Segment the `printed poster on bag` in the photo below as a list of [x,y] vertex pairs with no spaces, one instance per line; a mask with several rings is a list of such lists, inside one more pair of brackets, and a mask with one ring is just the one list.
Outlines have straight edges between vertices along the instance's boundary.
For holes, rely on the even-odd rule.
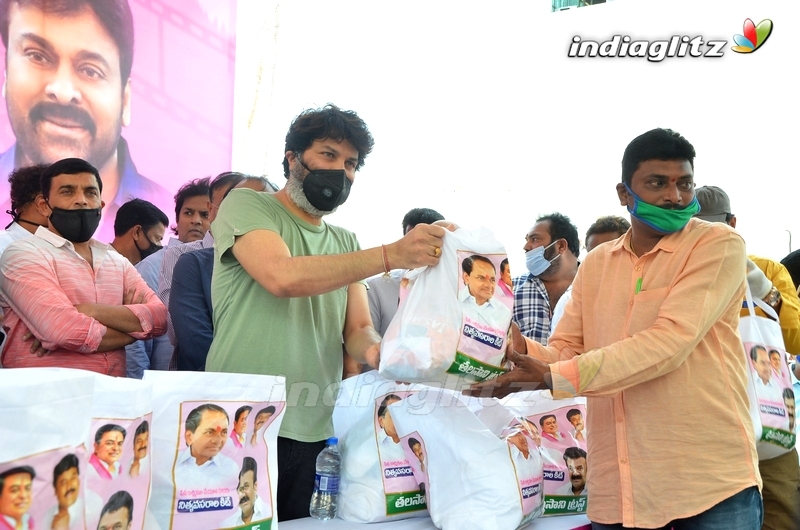
[[430,492],[428,474],[427,469],[428,455],[423,438],[416,430],[409,435],[400,438],[400,444],[405,452],[406,458],[409,463],[421,497],[427,503],[427,496]]
[[171,529],[202,528],[233,528],[269,530],[273,519],[273,502],[268,468],[267,449],[264,433],[274,417],[280,414],[285,403],[245,402],[220,402],[187,401],[180,404],[181,425],[177,434],[176,455],[173,467],[174,491]]
[[510,456],[513,463],[519,489],[523,516],[528,516],[534,513],[537,509],[541,510],[543,503],[543,461],[532,440],[527,436],[526,429],[518,421],[512,426],[504,430],[501,437],[508,443]]
[[[72,530],[97,527],[85,525],[85,511],[101,512],[103,502],[97,495],[85,488],[87,469],[86,451],[82,446],[62,448],[33,455],[11,462],[0,463],[0,529],[22,528],[26,530],[60,528]],[[127,523],[131,511],[119,510]],[[141,528],[142,521],[140,517],[137,522]]]
[[796,438],[795,430],[796,420],[795,397],[789,372],[786,353],[781,348],[750,342],[744,342],[745,348],[749,355],[751,373],[753,380],[762,426],[761,440],[788,449],[794,448]]
[[91,432],[93,436],[92,451],[88,459],[86,490],[97,496],[102,502],[101,510],[87,508],[87,528],[115,528],[115,524],[124,520],[123,528],[143,529],[145,509],[149,498],[151,481],[151,472],[149,452],[150,446],[150,426],[152,422],[152,413],[133,419],[105,418],[93,418]]
[[545,516],[586,513],[588,488],[588,474],[585,423],[585,406],[574,404],[541,414],[531,415],[521,418],[520,423],[531,446],[537,448],[542,457],[545,501]]
[[513,296],[509,296],[497,283],[502,283],[501,271],[508,267],[508,261],[505,254],[491,254],[483,255],[468,251],[457,251],[459,267],[459,285],[458,298],[462,314],[461,333],[454,362],[446,372],[481,381],[492,379],[505,372],[505,346],[512,316]]
[[427,509],[425,498],[425,490],[420,491],[420,484],[414,475],[411,462],[407,457],[403,444],[403,440],[399,437],[388,409],[389,405],[402,401],[414,392],[398,391],[379,397],[375,403],[375,430],[381,466],[386,503],[386,516],[409,512],[413,512]]

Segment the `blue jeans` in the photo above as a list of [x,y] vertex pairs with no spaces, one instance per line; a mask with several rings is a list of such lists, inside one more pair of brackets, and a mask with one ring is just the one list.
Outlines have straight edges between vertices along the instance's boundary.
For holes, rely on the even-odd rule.
[[[697,515],[683,519],[674,520],[658,530],[760,530],[763,522],[763,508],[762,499],[757,487],[751,487],[740,492],[719,503],[708,510]],[[605,524],[592,522],[592,530],[620,530],[624,528],[621,524]]]

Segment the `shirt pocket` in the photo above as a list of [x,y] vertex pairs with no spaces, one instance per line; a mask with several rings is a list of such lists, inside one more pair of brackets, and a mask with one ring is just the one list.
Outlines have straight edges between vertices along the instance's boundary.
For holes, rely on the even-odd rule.
[[668,286],[654,289],[642,291],[633,296],[633,303],[627,328],[628,335],[631,336],[637,333],[652,327],[658,316],[661,307],[667,295],[669,289]]

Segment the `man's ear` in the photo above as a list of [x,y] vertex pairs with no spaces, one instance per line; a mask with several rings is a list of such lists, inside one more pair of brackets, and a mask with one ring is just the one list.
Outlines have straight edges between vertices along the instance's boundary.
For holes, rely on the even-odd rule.
[[45,217],[49,218],[52,211],[47,202],[44,198],[42,194],[38,194],[35,200],[35,205],[39,214]]
[[628,203],[629,195],[626,188],[624,183],[618,183],[616,186],[616,190],[620,201],[620,205],[627,207]]
[[733,228],[736,228],[736,216],[734,215],[732,215],[730,220],[728,224]]

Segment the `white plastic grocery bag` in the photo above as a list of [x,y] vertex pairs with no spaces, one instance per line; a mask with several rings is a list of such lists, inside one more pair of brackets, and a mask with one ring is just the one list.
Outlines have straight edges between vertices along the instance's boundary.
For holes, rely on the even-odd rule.
[[[777,315],[773,309],[761,300],[754,301],[748,285],[746,293],[746,304],[750,313],[740,319],[739,330],[747,357],[749,369],[748,395],[751,404],[750,411],[755,430],[759,460],[774,458],[794,449],[796,441],[795,397],[789,372],[788,356],[785,350],[783,338]],[[756,306],[771,318],[759,316],[755,313]]]
[[87,528],[97,528],[103,514],[103,526],[108,526],[112,519],[119,516],[113,508],[117,506],[124,506],[131,516],[130,530],[146,530],[145,514],[151,488],[151,473],[150,426],[152,422],[152,386],[149,382],[133,379],[112,377],[94,373],[94,391],[90,430],[86,445],[89,453],[86,481],[86,489],[102,502],[92,507],[87,505]]
[[380,374],[387,378],[407,382],[443,382],[449,373],[472,380],[481,381],[496,377],[505,371],[505,345],[512,315],[513,297],[510,290],[502,287],[501,271],[507,260],[504,247],[487,228],[469,230],[461,228],[453,232],[446,232],[443,239],[442,253],[438,265],[412,270],[407,275],[407,292],[401,288],[401,301],[396,314],[385,333],[381,346]]
[[388,406],[399,436],[418,481],[422,483],[431,519],[438,528],[458,530],[507,530],[525,526],[542,512],[543,500],[542,460],[521,435],[513,414],[495,400],[485,401],[479,416],[460,395],[448,390],[430,388]]
[[24,528],[52,528],[54,523],[73,529],[85,529],[85,510],[100,503],[85,489],[88,454],[84,445],[90,430],[94,380],[91,372],[68,369],[30,368],[0,369],[0,385],[3,397],[0,401],[0,477],[7,492],[14,488],[20,491],[30,488],[30,496],[20,496],[4,513],[8,517]]
[[588,434],[585,428],[586,410],[586,400],[582,397],[554,400],[548,390],[512,394],[502,400],[503,404],[521,418],[520,427],[526,430],[529,442],[538,449],[543,461],[544,474],[545,516],[586,513],[588,496],[588,481],[587,448]]
[[[148,529],[181,530],[232,528],[259,528],[265,530],[276,524],[275,502],[277,479],[277,435],[285,408],[285,378],[274,376],[226,373],[145,371],[144,380],[153,383],[152,461],[153,483],[149,512],[152,522]],[[239,505],[246,503],[246,511]]]
[[392,403],[406,399],[418,391],[423,385],[399,385],[383,378],[376,372],[372,371],[343,381],[333,414],[335,435],[339,438],[342,463],[338,516],[348,521],[363,523],[400,520],[405,518],[427,516],[426,506],[408,459],[395,429],[388,407]]

